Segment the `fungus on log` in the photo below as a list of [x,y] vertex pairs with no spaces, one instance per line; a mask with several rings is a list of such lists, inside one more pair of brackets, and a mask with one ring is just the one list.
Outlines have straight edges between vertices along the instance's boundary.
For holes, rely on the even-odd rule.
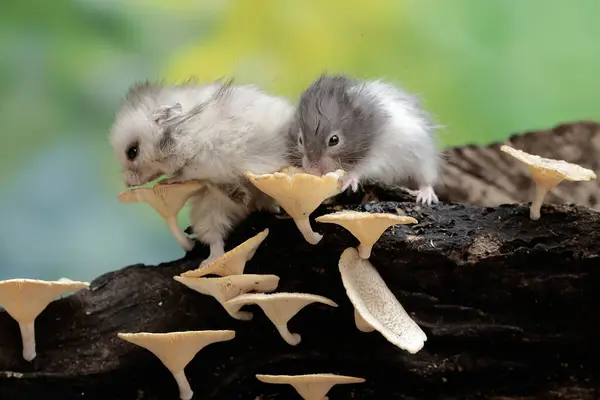
[[[531,173],[526,165],[514,158],[508,157],[501,150],[502,145],[507,145],[525,152],[547,158],[566,161],[599,172],[600,166],[600,122],[583,120],[559,124],[551,128],[516,133],[505,140],[485,145],[468,145],[444,149],[442,157],[444,161],[441,166],[441,183],[435,188],[440,200],[465,204],[472,204],[484,207],[495,207],[501,204],[527,202],[535,195],[535,187],[531,180]],[[584,183],[565,181],[545,196],[544,203],[549,204],[574,203],[600,210],[600,179]]]
[[527,166],[532,176],[532,180],[535,185],[535,194],[530,209],[530,218],[536,220],[540,218],[540,210],[544,199],[547,193],[563,181],[588,181],[591,179],[596,179],[596,175],[592,170],[584,168],[578,165],[561,160],[550,159],[531,154],[518,150],[504,144],[500,149],[503,152],[508,154],[523,163]]
[[[597,307],[600,302],[600,214],[585,207],[545,204],[543,219],[531,221],[527,204],[485,208],[454,204],[418,205],[408,196],[361,206],[349,204],[343,208],[359,211],[395,213],[397,208],[420,222],[388,229],[374,246],[369,261],[428,338],[423,348],[414,355],[396,347],[379,334],[366,334],[355,328],[354,309],[345,292],[337,264],[344,249],[359,244],[349,231],[334,224],[320,224],[324,237],[318,245],[307,244],[293,222],[265,214],[254,214],[234,231],[227,244],[229,250],[268,227],[271,232],[244,270],[248,274],[273,274],[280,277],[278,291],[322,294],[336,302],[339,308],[313,303],[311,312],[301,312],[289,322],[290,331],[302,333],[302,342],[296,346],[287,345],[264,313],[256,313],[252,321],[235,321],[211,296],[200,296],[174,280],[173,276],[197,267],[209,250],[199,244],[182,259],[157,266],[133,265],[104,275],[92,281],[89,289],[51,303],[36,320],[38,355],[30,364],[21,357],[19,326],[10,316],[0,310],[0,398],[121,399],[170,399],[178,389],[171,375],[156,357],[117,338],[117,332],[165,332],[199,330],[235,330],[237,337],[225,346],[209,346],[186,367],[186,376],[198,399],[296,398],[292,386],[268,385],[256,380],[256,375],[294,375],[328,373],[366,378],[361,385],[337,385],[328,393],[329,399],[406,399],[425,398],[448,399],[595,399],[600,378],[600,314]],[[320,206],[311,218],[340,210],[339,206]]]
[[342,183],[341,178],[345,175],[345,171],[339,170],[320,176],[316,176],[302,172],[298,172],[292,168],[285,168],[285,172],[257,175],[250,173],[246,173],[246,177],[260,190],[275,199],[293,220],[306,241],[314,246],[322,239],[322,235],[313,230],[309,218],[313,211],[326,200],[340,193]]

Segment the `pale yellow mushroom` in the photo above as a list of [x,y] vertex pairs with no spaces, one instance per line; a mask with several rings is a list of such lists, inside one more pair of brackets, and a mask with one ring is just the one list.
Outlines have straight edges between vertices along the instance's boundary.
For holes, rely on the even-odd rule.
[[136,333],[117,333],[118,337],[121,339],[146,349],[153,353],[165,366],[173,375],[177,383],[181,400],[190,400],[193,396],[193,392],[185,375],[184,369],[200,350],[209,345],[214,343],[232,340],[235,336],[235,331],[229,330],[217,330],[213,331],[207,330],[205,331],[189,331],[165,333],[148,333],[144,332]]
[[34,329],[35,320],[40,313],[55,299],[65,293],[76,291],[83,288],[89,287],[89,283],[85,282],[72,281],[64,278],[57,281],[49,281],[26,279],[15,279],[0,281],[0,303],[9,315],[19,324],[22,340],[22,354],[24,359],[31,362],[36,356],[35,327]]
[[288,384],[294,387],[294,388],[303,399],[308,400],[327,400],[326,394],[330,391],[333,386],[340,384],[352,384],[365,382],[364,378],[353,377],[333,374],[317,374],[295,375],[271,375],[257,374],[256,377],[259,381],[269,384]]
[[339,268],[343,284],[348,297],[355,308],[355,313],[359,313],[361,321],[355,320],[357,327],[362,331],[366,332],[370,331],[369,326],[380,332],[386,339],[398,347],[413,354],[421,350],[427,338],[425,334],[407,313],[394,295],[387,286],[373,265],[367,260],[362,259],[355,248],[348,248],[343,253],[339,261]]
[[243,294],[230,300],[225,303],[226,306],[235,305],[243,306],[250,304],[255,304],[260,307],[275,326],[283,339],[289,344],[294,346],[300,343],[301,339],[300,335],[289,331],[287,324],[289,320],[295,316],[299,311],[309,304],[317,302],[334,307],[338,306],[335,302],[325,297],[317,295],[302,293],[277,293],[269,294],[256,293],[252,294]]
[[189,251],[193,249],[194,242],[185,235],[178,224],[177,216],[189,198],[202,188],[204,184],[198,181],[188,181],[188,182],[168,184],[158,184],[153,187],[144,187],[136,188],[119,193],[118,197],[121,202],[126,203],[131,203],[146,202],[164,219],[172,234],[183,249]]
[[355,236],[360,242],[358,249],[360,256],[364,259],[368,259],[371,254],[372,247],[386,230],[391,226],[399,224],[412,224],[417,223],[417,220],[411,217],[385,213],[374,213],[351,211],[341,211],[321,216],[316,218],[316,221],[322,223],[333,223],[342,226]]
[[243,274],[245,268],[246,262],[250,260],[254,255],[256,251],[269,234],[269,229],[267,228],[253,237],[247,240],[218,258],[207,264],[199,267],[199,268],[182,273],[180,276],[188,278],[196,278],[211,274],[217,275],[222,277],[227,276]]
[[279,172],[272,174],[257,175],[247,172],[246,176],[258,189],[275,199],[286,212],[293,218],[298,228],[307,242],[311,244],[317,244],[323,236],[313,231],[309,219],[310,214],[318,208],[323,201],[340,193],[342,185],[341,179],[346,172],[338,170],[319,177],[305,173],[294,173],[290,174]]
[[245,274],[243,275],[234,275],[217,278],[191,278],[179,276],[174,276],[175,280],[200,293],[214,297],[225,309],[229,315],[238,320],[251,320],[253,316],[252,312],[245,312],[239,311],[242,305],[227,305],[224,303],[244,293],[253,292],[262,292],[260,293],[273,292],[277,288],[280,278],[275,275],[267,275]]
[[535,191],[534,198],[530,207],[530,218],[537,221],[540,217],[540,211],[546,194],[564,180],[573,181],[588,181],[591,179],[596,179],[596,175],[593,171],[565,161],[545,158],[518,150],[506,145],[502,145],[500,150],[503,151],[526,165],[535,184]]

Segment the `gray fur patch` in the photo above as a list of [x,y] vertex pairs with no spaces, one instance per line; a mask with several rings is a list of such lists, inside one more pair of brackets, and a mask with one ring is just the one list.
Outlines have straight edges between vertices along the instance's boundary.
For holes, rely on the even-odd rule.
[[[341,168],[350,169],[370,151],[374,138],[385,124],[387,116],[378,104],[376,100],[362,91],[359,81],[341,75],[331,76],[323,75],[314,82],[301,95],[297,112],[297,122],[302,132],[304,152],[310,162],[316,162],[326,154],[337,160]],[[336,130],[343,139],[343,144],[334,148],[329,148],[328,141],[330,136]]]

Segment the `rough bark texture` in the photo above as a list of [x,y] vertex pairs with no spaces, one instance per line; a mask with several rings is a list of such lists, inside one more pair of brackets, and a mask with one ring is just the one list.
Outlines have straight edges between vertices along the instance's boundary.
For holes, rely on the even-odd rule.
[[[529,220],[527,204],[501,206],[493,208],[447,203],[429,207],[417,206],[412,198],[379,188],[373,189],[380,201],[358,207],[359,195],[347,198],[345,208],[394,213],[398,208],[419,221],[416,225],[390,228],[375,246],[371,260],[396,296],[429,337],[423,350],[413,356],[391,345],[378,332],[363,333],[354,328],[353,309],[342,286],[337,264],[341,252],[358,241],[340,226],[312,222],[315,229],[326,235],[316,247],[305,242],[291,220],[282,220],[266,214],[254,214],[234,232],[227,244],[230,249],[268,226],[271,232],[246,267],[246,273],[273,273],[281,277],[279,291],[305,292],[327,296],[339,304],[338,308],[311,304],[290,321],[289,328],[303,337],[296,347],[286,344],[258,306],[248,306],[255,319],[245,322],[232,319],[213,298],[195,292],[171,279],[175,275],[195,267],[208,253],[201,245],[180,260],[156,266],[133,265],[101,276],[92,282],[91,288],[52,303],[36,320],[37,358],[30,363],[22,360],[19,327],[5,312],[0,311],[0,399],[177,399],[177,386],[167,369],[150,352],[116,338],[118,332],[163,332],[187,330],[232,329],[238,333],[233,341],[207,346],[185,369],[197,399],[300,399],[291,386],[262,384],[254,374],[294,374],[326,372],[365,377],[366,383],[333,387],[329,399],[597,399],[600,385],[600,314],[597,307],[600,302],[600,213],[585,207],[570,205],[544,205],[540,221]],[[313,217],[332,211],[336,205],[317,209]]]

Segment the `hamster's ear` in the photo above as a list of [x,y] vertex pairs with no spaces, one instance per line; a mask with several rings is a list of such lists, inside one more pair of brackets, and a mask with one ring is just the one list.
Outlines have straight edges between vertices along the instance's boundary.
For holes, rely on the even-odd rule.
[[182,105],[178,102],[172,105],[165,105],[161,106],[153,113],[152,117],[154,122],[159,125],[166,120],[172,117],[182,114]]

